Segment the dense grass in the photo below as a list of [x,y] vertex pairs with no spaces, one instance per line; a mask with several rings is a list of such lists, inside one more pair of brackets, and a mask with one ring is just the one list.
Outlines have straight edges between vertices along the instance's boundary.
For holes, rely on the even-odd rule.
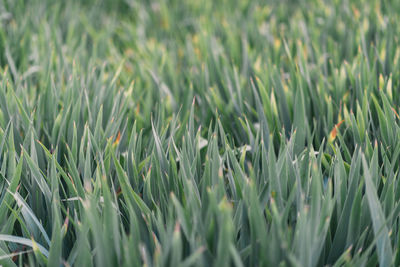
[[400,0],[286,0],[278,1],[236,0],[102,1],[0,0],[0,266],[140,266],[343,266],[400,266],[400,163],[400,43]]

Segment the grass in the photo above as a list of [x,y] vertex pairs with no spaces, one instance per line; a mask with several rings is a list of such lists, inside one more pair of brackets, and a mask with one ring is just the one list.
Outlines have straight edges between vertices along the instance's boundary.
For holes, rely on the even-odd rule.
[[166,1],[104,0],[100,1],[0,0],[0,265],[7,266],[346,266],[400,266],[400,163],[400,45],[400,2],[387,0],[276,0]]

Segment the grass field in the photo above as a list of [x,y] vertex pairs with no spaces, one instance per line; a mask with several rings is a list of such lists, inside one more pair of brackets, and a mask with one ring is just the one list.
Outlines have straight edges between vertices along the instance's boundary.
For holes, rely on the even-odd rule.
[[400,266],[400,1],[392,0],[186,0],[137,1],[133,0],[75,0],[63,1],[41,0],[0,0],[0,266],[335,266]]

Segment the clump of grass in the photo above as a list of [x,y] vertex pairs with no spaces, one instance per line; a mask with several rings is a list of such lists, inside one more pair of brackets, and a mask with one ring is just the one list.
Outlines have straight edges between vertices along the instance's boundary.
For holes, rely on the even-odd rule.
[[0,0],[0,266],[141,266],[363,266],[396,266],[400,264],[399,243],[400,187],[399,183],[400,127],[399,62],[400,2],[371,0],[331,1],[272,1],[267,4],[259,0],[217,1],[74,1],[56,2],[47,0],[18,1]]

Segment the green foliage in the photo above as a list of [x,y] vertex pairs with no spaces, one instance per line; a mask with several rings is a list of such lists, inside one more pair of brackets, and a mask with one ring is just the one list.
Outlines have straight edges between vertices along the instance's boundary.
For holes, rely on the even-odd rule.
[[94,1],[0,0],[0,266],[276,266],[400,266],[400,163],[400,42],[400,2],[387,0],[297,0],[222,0]]

